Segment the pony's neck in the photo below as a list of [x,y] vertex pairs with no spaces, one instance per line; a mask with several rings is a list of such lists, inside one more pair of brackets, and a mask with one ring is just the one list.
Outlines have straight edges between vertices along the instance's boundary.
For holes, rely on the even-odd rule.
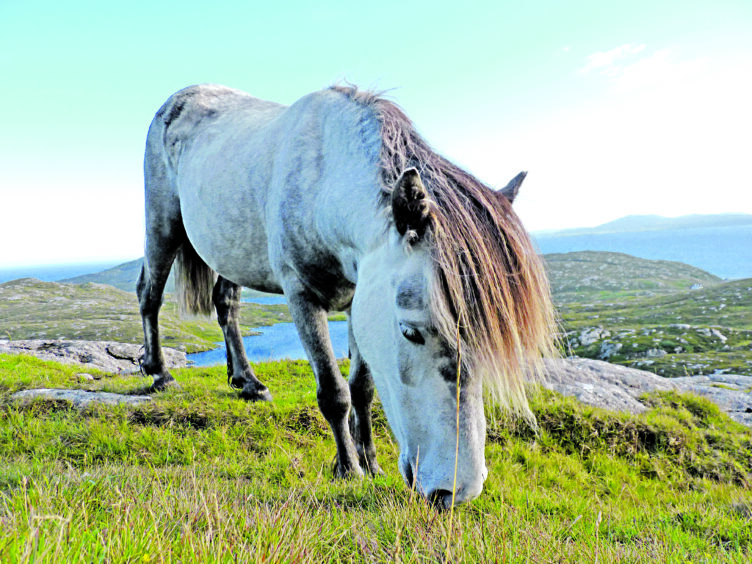
[[379,207],[378,195],[379,185],[355,185],[329,190],[325,198],[333,200],[321,209],[317,219],[317,225],[320,233],[330,251],[338,258],[347,279],[354,284],[357,283],[358,269],[359,265],[364,258],[388,243],[389,229],[383,209]]
[[[357,267],[364,257],[386,243],[388,239],[387,217],[384,212],[382,181],[382,172],[380,161],[382,145],[381,130],[378,118],[373,108],[327,91],[325,95],[334,96],[332,112],[328,117],[321,149],[327,160],[322,187],[325,187],[316,198],[315,227],[329,251],[337,256],[346,276],[353,284],[357,282]],[[352,135],[353,124],[358,124],[358,135]]]

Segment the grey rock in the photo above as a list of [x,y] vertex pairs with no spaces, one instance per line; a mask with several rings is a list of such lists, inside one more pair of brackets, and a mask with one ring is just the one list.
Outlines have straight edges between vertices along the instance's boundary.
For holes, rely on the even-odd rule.
[[70,403],[72,407],[79,409],[84,409],[95,403],[110,405],[124,404],[135,405],[151,402],[151,397],[145,396],[126,395],[106,392],[100,392],[71,389],[56,389],[42,388],[40,389],[29,389],[18,392],[12,395],[11,399],[22,405],[30,403],[37,399],[41,399],[55,401],[65,401]]
[[707,398],[715,403],[734,420],[752,427],[752,376],[728,374],[705,375],[684,377],[672,379],[680,390],[694,393]]
[[649,372],[595,360],[574,358],[547,360],[544,386],[567,396],[572,396],[586,404],[612,410],[639,413],[648,409],[638,398],[646,392],[673,390],[697,394],[714,402],[735,421],[752,427],[752,376],[720,374],[674,378],[665,378]]
[[622,343],[615,343],[608,341],[604,341],[601,345],[600,358],[605,360],[609,358],[621,350],[623,346]]
[[564,395],[574,397],[586,404],[612,410],[639,413],[648,409],[637,399],[640,395],[648,391],[676,389],[669,380],[648,372],[612,364],[602,361],[579,358],[546,360],[546,376],[543,385]]
[[599,340],[610,336],[611,333],[607,330],[604,330],[603,327],[593,327],[584,329],[579,336],[579,341],[582,346],[587,346],[594,343]]
[[[34,356],[44,360],[50,360],[68,364],[73,364],[113,373],[130,373],[139,371],[138,358],[143,348],[139,345],[107,341],[55,340],[19,340],[15,341],[0,341],[0,353],[19,354],[25,354]],[[185,353],[174,349],[163,347],[163,351],[168,368],[185,367],[188,363]]]

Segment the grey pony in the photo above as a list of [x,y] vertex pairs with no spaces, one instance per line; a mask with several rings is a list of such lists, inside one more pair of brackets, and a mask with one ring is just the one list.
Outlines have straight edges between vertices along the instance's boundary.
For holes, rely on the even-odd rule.
[[[167,277],[176,258],[188,309],[206,313],[212,301],[227,345],[228,380],[249,401],[271,401],[270,390],[256,377],[245,355],[238,322],[241,286],[284,295],[317,379],[317,402],[335,437],[337,452],[336,475],[345,476],[380,473],[372,437],[371,412],[376,382],[390,425],[401,446],[400,471],[409,485],[416,484],[422,495],[444,507],[472,499],[480,493],[486,474],[484,459],[485,424],[481,384],[469,379],[462,389],[460,428],[455,427],[456,398],[454,383],[446,376],[457,357],[432,327],[430,314],[432,263],[428,242],[418,242],[425,228],[427,194],[416,168],[405,169],[393,186],[384,186],[381,124],[372,107],[335,88],[309,94],[289,107],[255,98],[225,86],[203,85],[186,88],[171,96],[154,117],[148,132],[144,164],[146,217],[145,262],[136,286],[146,339],[141,368],[154,378],[152,390],[156,392],[176,383],[164,364],[157,320]],[[351,362],[348,382],[341,377],[327,330],[327,313],[334,310],[348,312]],[[515,197],[524,173],[501,192],[509,201]],[[455,436],[461,439],[455,462]]]

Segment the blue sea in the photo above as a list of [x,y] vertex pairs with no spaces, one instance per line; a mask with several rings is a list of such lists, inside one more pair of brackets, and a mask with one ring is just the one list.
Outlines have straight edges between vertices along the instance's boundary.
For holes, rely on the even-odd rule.
[[286,303],[286,298],[281,295],[277,296],[262,296],[245,299],[240,300],[245,303],[252,303],[268,305],[277,305]]
[[19,266],[13,267],[4,267],[0,266],[0,283],[21,278],[35,278],[44,281],[57,281],[78,276],[100,272],[118,265],[122,263],[122,262],[105,262],[74,264],[42,265]]
[[[254,328],[262,334],[249,336],[243,338],[249,361],[254,362],[282,359],[308,359],[295,327],[293,323],[279,323],[271,326]],[[349,349],[347,321],[329,321],[328,326],[334,352],[337,358],[347,358]],[[218,348],[208,351],[186,355],[188,360],[199,366],[208,366],[226,363],[226,348],[224,342],[218,344]]]
[[612,233],[581,235],[538,235],[533,237],[541,253],[562,253],[586,250],[620,252],[647,259],[678,261],[700,268],[722,278],[733,279],[752,277],[752,225],[667,230],[619,233]]

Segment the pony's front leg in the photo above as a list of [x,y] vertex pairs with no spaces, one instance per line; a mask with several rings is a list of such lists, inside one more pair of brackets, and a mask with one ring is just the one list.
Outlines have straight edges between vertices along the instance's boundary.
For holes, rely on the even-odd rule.
[[331,344],[327,322],[327,311],[322,307],[314,294],[297,282],[284,287],[289,309],[312,366],[317,382],[317,400],[321,411],[333,431],[337,449],[337,463],[335,474],[340,477],[364,476],[358,461],[358,455],[349,429],[348,418],[351,403],[348,385],[339,370]]
[[372,425],[372,406],[375,390],[375,386],[367,365],[360,354],[352,332],[350,320],[348,318],[348,329],[350,357],[349,385],[352,403],[352,413],[350,419],[350,428],[356,447],[361,467],[374,476],[382,473],[376,458],[376,450],[373,442]]

